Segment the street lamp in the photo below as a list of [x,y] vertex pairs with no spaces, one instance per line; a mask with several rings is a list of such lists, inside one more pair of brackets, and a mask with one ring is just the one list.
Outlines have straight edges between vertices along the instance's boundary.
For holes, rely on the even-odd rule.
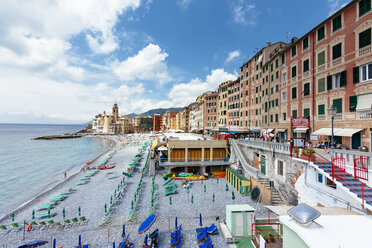
[[334,149],[334,118],[337,112],[337,108],[332,104],[330,108],[328,108],[328,112],[331,117],[331,132],[332,136],[331,137],[331,141],[330,148]]

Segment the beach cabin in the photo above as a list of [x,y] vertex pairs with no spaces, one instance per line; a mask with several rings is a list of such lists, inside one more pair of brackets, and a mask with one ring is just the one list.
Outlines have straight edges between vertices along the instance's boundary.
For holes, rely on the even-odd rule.
[[244,176],[233,169],[229,167],[227,167],[226,170],[226,174],[225,179],[230,183],[233,188],[241,194],[246,196],[250,194],[250,180],[245,177]]
[[246,237],[251,236],[251,225],[254,220],[255,209],[251,207],[251,206],[247,204],[242,204],[244,205],[226,205],[226,225],[228,229],[233,237]]

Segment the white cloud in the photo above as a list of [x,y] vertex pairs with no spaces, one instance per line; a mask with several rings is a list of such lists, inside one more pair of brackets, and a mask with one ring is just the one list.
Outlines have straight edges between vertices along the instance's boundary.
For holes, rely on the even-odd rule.
[[160,84],[170,82],[172,79],[168,72],[167,64],[166,64],[165,60],[169,55],[164,51],[157,45],[151,43],[141,50],[135,55],[126,59],[122,62],[116,61],[112,64],[112,68],[114,72],[121,80],[126,81],[131,81],[136,79],[145,80],[151,80],[158,81]]
[[177,4],[183,9],[187,10],[188,7],[193,0],[177,0]]
[[224,71],[224,69],[216,69],[211,71],[211,73],[206,77],[205,82],[199,78],[194,78],[188,83],[175,84],[168,95],[170,102],[170,106],[178,106],[180,107],[185,106],[195,101],[196,97],[207,91],[212,90],[210,91],[216,90],[219,84],[228,80],[234,80],[238,77],[237,73],[231,74]]
[[240,51],[238,50],[236,50],[231,52],[228,54],[228,58],[224,61],[226,62],[229,62],[236,58],[240,56]]
[[256,22],[256,18],[258,14],[256,7],[254,4],[249,4],[249,1],[241,0],[235,0],[230,2],[230,7],[233,15],[233,19],[235,23],[246,25],[254,25]]
[[328,15],[330,16],[336,12],[341,8],[346,5],[349,1],[350,0],[328,0],[328,5],[330,9]]

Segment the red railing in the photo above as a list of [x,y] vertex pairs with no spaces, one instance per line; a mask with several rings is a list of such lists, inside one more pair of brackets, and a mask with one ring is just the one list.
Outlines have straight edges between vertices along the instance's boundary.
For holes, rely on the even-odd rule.
[[354,160],[354,177],[357,178],[365,180],[369,181],[368,180],[368,157],[364,157],[360,156],[362,157],[356,158]]
[[[264,237],[265,235],[260,232],[268,231],[272,231],[274,228],[272,227],[276,226],[276,230],[274,230],[276,234],[272,234],[268,236],[270,236],[275,240],[276,240],[280,239],[282,235],[280,233],[280,223],[252,223],[251,227],[252,229],[252,240],[255,241],[256,247],[261,248],[270,248],[270,247],[266,239],[265,240],[265,247],[260,247],[260,236]],[[269,227],[266,229],[261,227],[259,231],[256,227],[256,226],[265,226]]]
[[342,155],[338,155],[336,154],[335,156],[331,158],[332,163],[340,169],[344,171],[346,171],[345,159]]

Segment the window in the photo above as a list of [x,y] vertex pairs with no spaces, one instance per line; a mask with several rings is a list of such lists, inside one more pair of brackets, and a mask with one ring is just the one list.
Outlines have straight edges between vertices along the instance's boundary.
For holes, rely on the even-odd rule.
[[346,71],[343,71],[343,72],[335,74],[334,76],[333,74],[333,88],[335,89],[346,86]]
[[273,70],[273,62],[270,66],[271,70],[272,73]]
[[333,32],[334,32],[338,30],[342,27],[342,15],[340,14],[339,16],[335,17],[332,21],[333,28]]
[[354,112],[356,111],[357,101],[357,96],[355,95],[353,96],[349,96],[349,112]]
[[359,3],[359,17],[360,17],[371,10],[371,0],[361,0]]
[[278,99],[276,99],[275,102],[275,106],[278,106]]
[[277,71],[276,74],[276,80],[279,76],[279,71]]
[[265,112],[267,112],[268,106],[267,102],[265,102]]
[[297,118],[297,110],[292,110],[292,118]]
[[296,56],[296,45],[292,47],[292,57]]
[[341,57],[341,52],[342,44],[340,43],[332,47],[333,56],[332,57],[333,60],[338,58]]
[[304,61],[303,62],[303,72],[305,72],[309,70],[309,59],[308,59]]
[[306,50],[308,47],[308,37],[307,37],[303,39],[303,50]]
[[287,120],[286,119],[286,113],[284,111],[283,116],[283,121]]
[[283,66],[285,63],[285,56],[284,54],[281,56],[281,60]]
[[318,29],[317,33],[318,41],[322,40],[325,36],[325,26],[322,26],[322,27]]
[[278,66],[278,59],[276,59],[275,63],[276,69]]
[[292,99],[296,99],[297,97],[297,87],[293,87],[292,90]]
[[276,85],[275,88],[275,92],[278,92],[279,90],[279,85]]
[[274,88],[272,86],[271,88],[271,94],[275,93],[274,92]]
[[361,68],[362,74],[361,72],[362,76],[361,74],[362,77],[362,81],[361,79],[362,82],[367,81],[372,79],[372,63],[364,65]]
[[310,95],[310,83],[305,83],[304,86],[304,96],[306,96]]
[[270,115],[270,121],[272,124],[273,120],[273,115]]
[[325,90],[325,78],[322,78],[318,79],[318,92],[321,93],[319,92],[324,92]]
[[371,44],[371,28],[368,29],[360,33],[359,34],[359,49],[360,49]]
[[319,106],[318,104],[318,115],[325,115],[325,105],[324,104],[320,104]]
[[325,51],[321,51],[323,52],[318,53],[318,66],[320,66],[324,64],[325,62]]
[[342,98],[337,98],[339,99],[334,99],[333,101],[333,105],[336,109],[337,107],[337,112],[335,113],[342,113]]
[[317,180],[319,183],[323,183],[323,175],[319,173],[317,173]]
[[284,83],[287,79],[287,73],[285,71],[283,74],[283,81]]
[[278,114],[275,114],[275,122],[278,122]]
[[296,66],[293,66],[292,69],[292,78],[295,77],[296,77],[296,71],[297,73],[296,68]]
[[303,116],[304,118],[308,118],[310,114],[310,108],[305,108],[303,111]]
[[326,183],[326,185],[332,188],[336,189],[337,187],[335,183],[331,180],[327,178]]
[[282,101],[286,101],[287,97],[287,92],[285,91],[283,92],[282,93]]
[[274,75],[271,75],[271,82],[275,81],[274,80]]

